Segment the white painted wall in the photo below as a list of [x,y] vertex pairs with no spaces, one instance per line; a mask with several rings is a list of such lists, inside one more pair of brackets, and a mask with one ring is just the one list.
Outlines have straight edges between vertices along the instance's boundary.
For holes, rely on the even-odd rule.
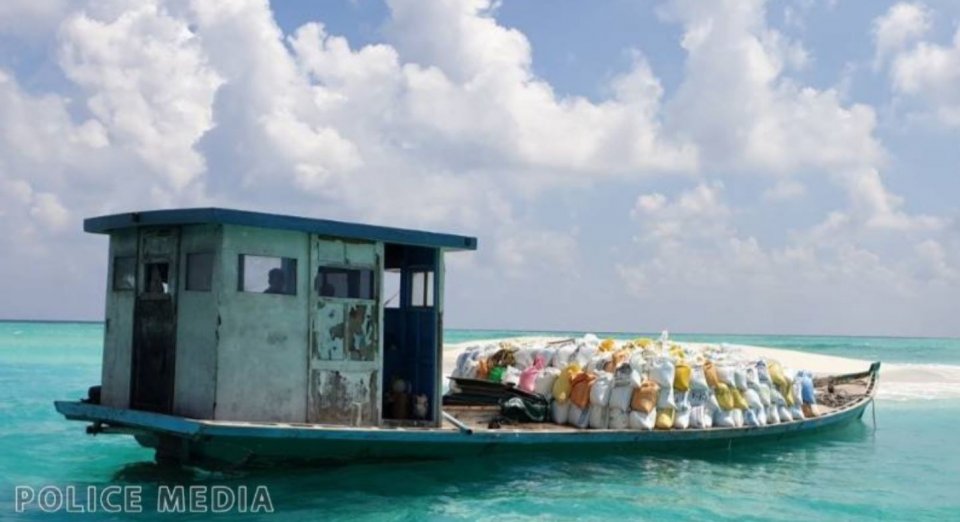
[[136,260],[138,243],[138,233],[136,228],[117,232],[111,235],[110,239],[106,296],[105,325],[101,387],[101,404],[118,408],[129,408],[132,352],[132,342],[134,315],[135,290],[114,290],[113,282],[114,272],[114,259],[118,256],[132,256]]
[[[216,394],[219,300],[220,294],[218,290],[225,287],[221,259],[222,225],[195,225],[181,227],[179,286],[177,296],[177,330],[175,388],[173,410],[175,414],[193,418],[206,419],[213,418]],[[214,258],[211,291],[187,290],[187,254],[214,253]]]
[[[302,422],[306,419],[308,322],[308,299],[311,281],[309,274],[309,237],[307,233],[224,225],[223,231],[222,254],[219,265],[223,280],[219,290],[220,312],[220,335],[217,354],[216,404],[215,419],[222,420]],[[242,254],[297,258],[297,296],[239,292],[238,287],[238,258]]]

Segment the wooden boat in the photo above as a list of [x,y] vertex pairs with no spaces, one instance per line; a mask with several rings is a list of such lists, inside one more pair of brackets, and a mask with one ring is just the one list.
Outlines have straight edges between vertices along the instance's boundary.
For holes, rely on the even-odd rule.
[[[441,405],[443,252],[476,248],[475,238],[219,209],[190,209],[123,214],[86,220],[85,230],[111,235],[103,378],[82,401],[56,401],[56,410],[70,420],[88,422],[87,434],[130,434],[142,445],[156,450],[157,460],[211,468],[311,462],[399,459],[432,459],[531,451],[657,451],[773,440],[834,428],[859,419],[874,399],[880,362],[856,374],[822,376],[815,382],[821,410],[818,417],[759,427],[641,431],[580,429],[546,423],[500,424],[498,406]],[[246,290],[251,269],[269,267],[267,289]],[[402,405],[384,386],[401,378],[406,384]],[[397,274],[396,307],[386,283],[387,271]],[[414,413],[413,396],[424,406]]]
[[606,451],[646,452],[690,449],[714,445],[727,446],[753,443],[759,440],[775,440],[839,427],[861,418],[874,399],[880,364],[875,362],[866,372],[818,379],[818,393],[843,398],[834,406],[820,405],[821,416],[762,427],[722,428],[653,431],[580,429],[546,423],[528,423],[490,428],[489,424],[500,411],[494,406],[445,406],[445,421],[441,427],[381,427],[359,428],[317,424],[236,422],[193,419],[78,402],[56,402],[57,410],[69,419],[94,422],[89,433],[121,433],[133,435],[145,446],[161,449],[185,462],[210,467],[273,464],[284,462],[317,462],[396,459],[435,459],[517,452],[543,451],[547,453]]

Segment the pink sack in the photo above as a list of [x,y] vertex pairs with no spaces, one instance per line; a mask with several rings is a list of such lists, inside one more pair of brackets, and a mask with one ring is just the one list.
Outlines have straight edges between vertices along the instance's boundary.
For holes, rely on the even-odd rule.
[[532,393],[534,392],[536,380],[545,365],[542,355],[537,357],[533,365],[523,370],[521,373],[519,381],[518,388],[524,391]]

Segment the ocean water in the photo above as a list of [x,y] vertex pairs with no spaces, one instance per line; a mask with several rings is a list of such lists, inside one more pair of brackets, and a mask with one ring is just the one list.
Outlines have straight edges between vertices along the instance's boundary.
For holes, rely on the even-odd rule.
[[[268,488],[275,513],[175,515],[178,519],[323,520],[337,519],[402,520],[627,520],[650,519],[691,520],[759,519],[800,520],[960,520],[960,437],[960,339],[698,335],[675,335],[676,339],[721,341],[781,347],[885,362],[875,411],[845,428],[784,443],[671,455],[615,454],[605,455],[533,454],[517,458],[465,458],[448,461],[349,465],[318,469],[280,469],[219,473],[172,469],[153,465],[151,451],[140,448],[130,436],[85,436],[83,423],[65,421],[53,410],[53,400],[82,398],[88,386],[100,382],[101,324],[0,322],[0,520],[60,520],[65,513],[49,514],[32,507],[21,513],[14,512],[14,487],[73,486],[142,486],[144,507],[137,520],[172,519],[174,515],[154,513],[155,493],[160,485],[218,485]],[[536,333],[540,332],[446,331],[447,342]],[[121,519],[125,517],[98,512],[75,515],[84,520]]]

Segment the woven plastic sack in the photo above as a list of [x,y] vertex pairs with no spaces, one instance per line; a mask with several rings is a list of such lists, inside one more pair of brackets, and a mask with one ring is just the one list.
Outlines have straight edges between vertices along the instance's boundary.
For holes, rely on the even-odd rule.
[[608,407],[599,405],[592,405],[589,408],[589,427],[595,429],[607,429],[608,425]]
[[744,424],[744,417],[743,410],[737,409],[733,409],[735,410],[731,410],[731,416],[733,419],[735,427],[742,427]]
[[705,391],[710,388],[705,375],[704,365],[700,364],[692,365],[690,389],[693,390]]
[[737,409],[745,409],[749,407],[745,399],[742,394],[738,388],[731,388],[730,391],[734,401],[734,407]]
[[489,381],[497,383],[502,383],[503,379],[505,373],[506,367],[500,366],[496,366],[491,369],[487,377]]
[[716,366],[712,361],[707,361],[704,365],[705,378],[709,387],[715,389],[720,382],[719,377]]
[[518,386],[518,388],[524,391],[532,393],[534,392],[537,378],[540,374],[544,366],[544,362],[542,358],[537,358],[531,366],[521,371]]
[[761,426],[756,414],[755,410],[749,409],[743,411],[743,425],[751,427],[757,427]]
[[589,406],[590,393],[590,389],[597,378],[596,375],[585,372],[581,372],[574,377],[571,384],[570,400],[580,409],[585,409]]
[[733,414],[734,410],[727,410],[719,409],[714,412],[712,422],[712,426],[718,428],[734,428],[736,425]]
[[624,411],[629,411],[633,392],[633,387],[629,384],[627,385],[615,386],[610,393],[609,407],[612,409],[618,409]]
[[570,401],[563,402],[553,401],[551,409],[554,423],[559,424],[567,424],[570,405]]
[[534,393],[542,396],[549,399],[552,395],[553,387],[560,374],[560,370],[556,368],[546,368],[537,375],[534,386]]
[[630,364],[623,364],[614,373],[614,386],[630,386],[633,380],[633,374],[635,373],[629,365]]
[[502,383],[506,385],[513,386],[517,386],[519,383],[521,372],[518,368],[511,366],[507,366],[504,370],[502,378]]
[[674,389],[670,386],[665,387],[661,387],[658,394],[657,405],[657,409],[672,410],[676,408],[676,404],[674,398]]
[[627,410],[623,410],[611,407],[609,410],[608,419],[608,428],[616,430],[626,430],[629,426],[629,415]]
[[746,390],[743,394],[745,400],[747,405],[750,409],[759,410],[764,408],[763,403],[757,391],[751,388]]
[[600,342],[597,351],[602,353],[613,352],[616,348],[616,343],[613,339],[607,338]]
[[589,408],[583,410],[571,402],[569,409],[568,423],[573,426],[583,429],[589,428]]
[[711,401],[715,401],[710,390],[690,390],[688,398],[690,406],[690,412],[689,416],[691,428],[700,429],[710,428],[713,424],[713,409],[720,409],[711,405]]
[[609,403],[611,394],[613,387],[613,382],[614,378],[612,373],[607,372],[601,372],[597,374],[596,379],[590,389],[590,405],[598,405],[606,407]]
[[649,413],[655,410],[660,387],[652,381],[646,381],[638,388],[634,388],[631,399],[631,409],[637,411],[644,413]]
[[520,347],[514,353],[514,366],[522,370],[534,366],[536,351],[533,347]]
[[628,429],[649,431],[654,429],[657,416],[656,408],[648,412],[637,411],[635,410],[630,412],[628,416]]
[[567,368],[571,358],[577,347],[575,343],[567,343],[556,348],[552,359],[550,362],[551,366],[560,369]]
[[686,362],[678,362],[675,367],[674,379],[673,384],[673,388],[678,391],[685,392],[691,390],[692,369]]
[[755,365],[750,365],[744,368],[744,372],[746,379],[746,383],[747,387],[755,389],[759,388],[761,384],[758,377],[757,369]]
[[734,366],[727,364],[720,364],[715,367],[719,382],[725,384],[729,387],[732,388],[736,387],[735,376],[735,370]]
[[675,410],[667,408],[668,409],[657,409],[655,428],[668,430],[673,428],[675,416]]
[[629,350],[618,350],[612,354],[605,364],[603,370],[613,373],[620,367],[626,363],[630,354]]
[[655,382],[662,388],[672,388],[674,383],[675,369],[673,362],[669,359],[665,357],[657,357],[648,362],[648,369],[651,379]]
[[645,373],[646,363],[643,354],[641,350],[635,350],[630,356],[628,362],[632,370],[636,373],[641,376]]
[[741,366],[737,366],[734,370],[734,379],[737,390],[744,391],[748,388],[748,383],[746,375],[746,368]]
[[771,391],[767,383],[760,383],[760,384],[757,390],[759,396],[762,403],[765,407],[771,405]]
[[778,407],[772,404],[766,407],[767,423],[771,425],[775,424],[779,424],[781,421],[779,416]]
[[768,368],[767,362],[761,359],[757,362],[755,366],[759,382],[762,384],[772,385],[773,384]]
[[794,417],[787,406],[777,406],[778,417],[780,418],[781,423],[794,421]]
[[800,378],[801,384],[801,396],[803,404],[810,405],[816,404],[816,396],[812,376],[808,373],[802,373]]
[[554,383],[552,391],[553,397],[556,401],[564,402],[569,400],[572,392],[572,382],[575,377],[581,373],[581,369],[579,365],[574,364],[570,364],[563,369]]
[[584,343],[578,343],[577,349],[571,357],[571,361],[579,364],[582,368],[586,368],[595,357],[597,353],[597,346],[592,344]]
[[735,406],[733,395],[730,388],[724,383],[719,383],[715,390],[716,399],[720,408],[725,411],[732,410]]
[[687,391],[683,392],[675,392],[675,401],[677,405],[675,412],[674,422],[673,427],[676,429],[687,429],[690,425],[690,418],[691,406],[689,400],[689,396],[690,392]]

